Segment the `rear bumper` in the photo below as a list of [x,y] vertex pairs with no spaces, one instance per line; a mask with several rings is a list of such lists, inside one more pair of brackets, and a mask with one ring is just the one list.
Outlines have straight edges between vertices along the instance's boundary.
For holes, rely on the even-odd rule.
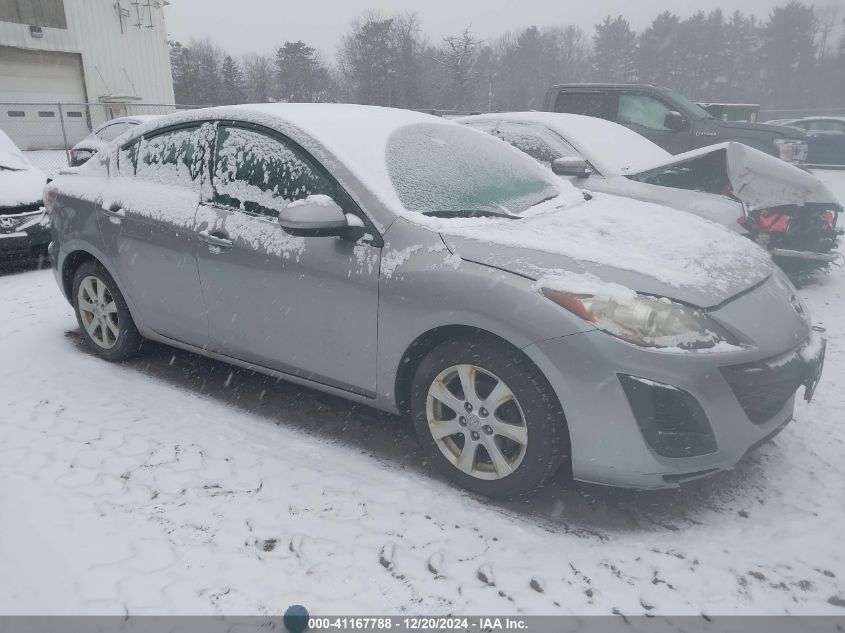
[[[767,358],[750,360],[748,352],[700,354],[668,354],[637,349],[596,331],[537,343],[524,349],[550,380],[563,406],[570,432],[573,476],[579,481],[641,489],[667,488],[734,467],[749,451],[779,433],[792,419],[796,394],[803,384],[808,391],[813,391],[820,375],[824,346],[814,334],[794,348]],[[687,448],[694,454],[682,456]]]

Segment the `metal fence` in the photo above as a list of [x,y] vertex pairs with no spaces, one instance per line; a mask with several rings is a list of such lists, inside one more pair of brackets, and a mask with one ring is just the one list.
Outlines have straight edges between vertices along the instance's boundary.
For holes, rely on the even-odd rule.
[[112,119],[125,116],[162,115],[194,107],[164,104],[44,103],[0,103],[0,130],[6,133],[21,150],[25,151],[31,160],[50,175],[69,164],[68,150],[100,126]]

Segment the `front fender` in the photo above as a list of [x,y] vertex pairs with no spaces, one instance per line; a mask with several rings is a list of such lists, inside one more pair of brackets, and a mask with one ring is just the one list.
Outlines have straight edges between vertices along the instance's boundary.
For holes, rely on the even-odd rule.
[[538,341],[595,329],[588,324],[577,319],[533,289],[533,281],[523,276],[464,260],[448,251],[437,233],[405,226],[408,222],[400,219],[391,227],[383,254],[379,294],[377,391],[379,400],[390,406],[396,401],[396,377],[405,353],[418,338],[438,328],[460,326],[483,331],[502,339],[520,350]]

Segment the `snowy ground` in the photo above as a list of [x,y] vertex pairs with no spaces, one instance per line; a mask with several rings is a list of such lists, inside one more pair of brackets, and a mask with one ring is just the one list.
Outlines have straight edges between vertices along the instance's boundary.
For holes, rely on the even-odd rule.
[[[641,493],[555,483],[526,503],[495,505],[453,489],[423,467],[407,421],[284,383],[162,347],[122,367],[106,364],[85,352],[70,308],[61,297],[49,270],[0,272],[0,402],[0,608],[0,614],[275,613],[296,602],[317,614],[434,613],[486,614],[533,613],[845,614],[845,351],[845,272],[837,270],[802,291],[817,322],[829,330],[827,370],[814,403],[798,405],[795,423],[733,470],[677,491]],[[831,172],[845,199],[845,172]]]

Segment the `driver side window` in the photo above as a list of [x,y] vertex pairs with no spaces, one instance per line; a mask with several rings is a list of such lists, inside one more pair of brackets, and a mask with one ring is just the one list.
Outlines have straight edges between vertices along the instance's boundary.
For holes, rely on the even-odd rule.
[[280,211],[294,201],[316,194],[323,194],[334,198],[336,191],[334,181],[308,156],[299,147],[253,130],[236,127],[220,127],[218,134],[214,173],[214,202],[255,215],[277,218]]
[[621,124],[635,124],[651,130],[668,131],[669,129],[664,125],[666,114],[673,110],[660,100],[648,94],[620,94],[618,103],[617,122]]

